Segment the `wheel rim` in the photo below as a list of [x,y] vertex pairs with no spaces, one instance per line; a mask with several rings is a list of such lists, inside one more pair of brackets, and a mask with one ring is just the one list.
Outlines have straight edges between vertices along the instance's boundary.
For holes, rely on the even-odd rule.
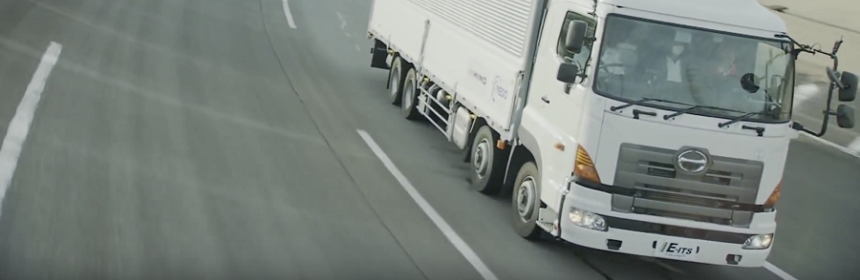
[[412,108],[413,99],[414,91],[415,90],[413,84],[412,79],[408,78],[407,79],[405,85],[404,83],[403,96],[403,100],[404,108]]
[[484,138],[476,145],[475,150],[473,156],[473,164],[475,171],[479,178],[483,178],[486,174],[488,170],[489,160],[489,148],[490,144],[488,139]]
[[396,66],[392,67],[389,83],[390,93],[392,96],[396,95],[399,89],[399,85],[400,71],[399,66]]
[[517,195],[517,208],[519,215],[523,222],[527,222],[533,217],[534,213],[534,206],[536,202],[536,184],[534,178],[528,175],[523,181],[518,188]]

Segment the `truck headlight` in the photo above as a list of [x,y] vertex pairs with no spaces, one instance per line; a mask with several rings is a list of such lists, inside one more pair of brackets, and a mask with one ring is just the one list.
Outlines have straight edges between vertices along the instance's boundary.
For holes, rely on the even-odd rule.
[[768,249],[771,245],[773,241],[773,232],[768,234],[761,234],[753,236],[746,240],[743,245],[743,249],[759,250]]
[[606,223],[603,217],[597,214],[583,210],[570,207],[569,218],[572,223],[577,226],[580,227],[598,231],[606,231],[607,229]]

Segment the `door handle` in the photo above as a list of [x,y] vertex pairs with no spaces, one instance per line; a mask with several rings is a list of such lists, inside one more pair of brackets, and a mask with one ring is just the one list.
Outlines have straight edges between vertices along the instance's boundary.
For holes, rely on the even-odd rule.
[[542,98],[541,96],[541,100],[546,103],[549,104],[550,102],[550,101],[547,96],[543,96]]

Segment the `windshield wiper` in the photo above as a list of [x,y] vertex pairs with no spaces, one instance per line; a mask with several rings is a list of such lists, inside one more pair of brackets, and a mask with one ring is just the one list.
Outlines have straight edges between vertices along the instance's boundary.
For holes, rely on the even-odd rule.
[[[719,128],[722,128],[727,126],[738,122],[744,120],[748,120],[749,117],[756,115],[761,115],[764,113],[758,112],[750,112],[725,122],[718,124]],[[742,129],[748,130],[752,130],[756,132],[758,137],[762,137],[765,131],[765,127],[759,126],[754,126],[742,125]]]
[[664,120],[668,120],[675,117],[685,114],[697,109],[709,109],[725,111],[738,112],[744,113],[743,112],[729,109],[712,106],[702,105],[695,105],[678,111],[674,113],[666,115],[663,116]]
[[641,105],[654,101],[659,102],[670,103],[672,104],[689,105],[673,101],[660,99],[648,98],[644,98],[637,101],[631,102],[624,105],[610,107],[610,112],[614,112],[618,110],[630,107],[636,105]]
[[749,112],[725,122],[717,124],[719,128],[721,128],[741,121],[748,120],[749,117],[756,115],[760,115],[763,113],[759,112]]

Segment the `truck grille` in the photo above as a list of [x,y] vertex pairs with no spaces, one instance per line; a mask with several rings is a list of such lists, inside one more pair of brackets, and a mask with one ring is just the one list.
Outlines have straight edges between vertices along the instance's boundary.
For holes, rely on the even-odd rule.
[[714,165],[704,174],[691,175],[675,171],[673,160],[677,150],[665,149],[624,143],[620,147],[617,172],[614,186],[632,189],[632,195],[614,194],[612,200],[614,211],[651,215],[742,227],[749,227],[754,212],[732,208],[735,203],[744,203],[753,204],[757,196],[763,168],[762,162],[710,155]]

